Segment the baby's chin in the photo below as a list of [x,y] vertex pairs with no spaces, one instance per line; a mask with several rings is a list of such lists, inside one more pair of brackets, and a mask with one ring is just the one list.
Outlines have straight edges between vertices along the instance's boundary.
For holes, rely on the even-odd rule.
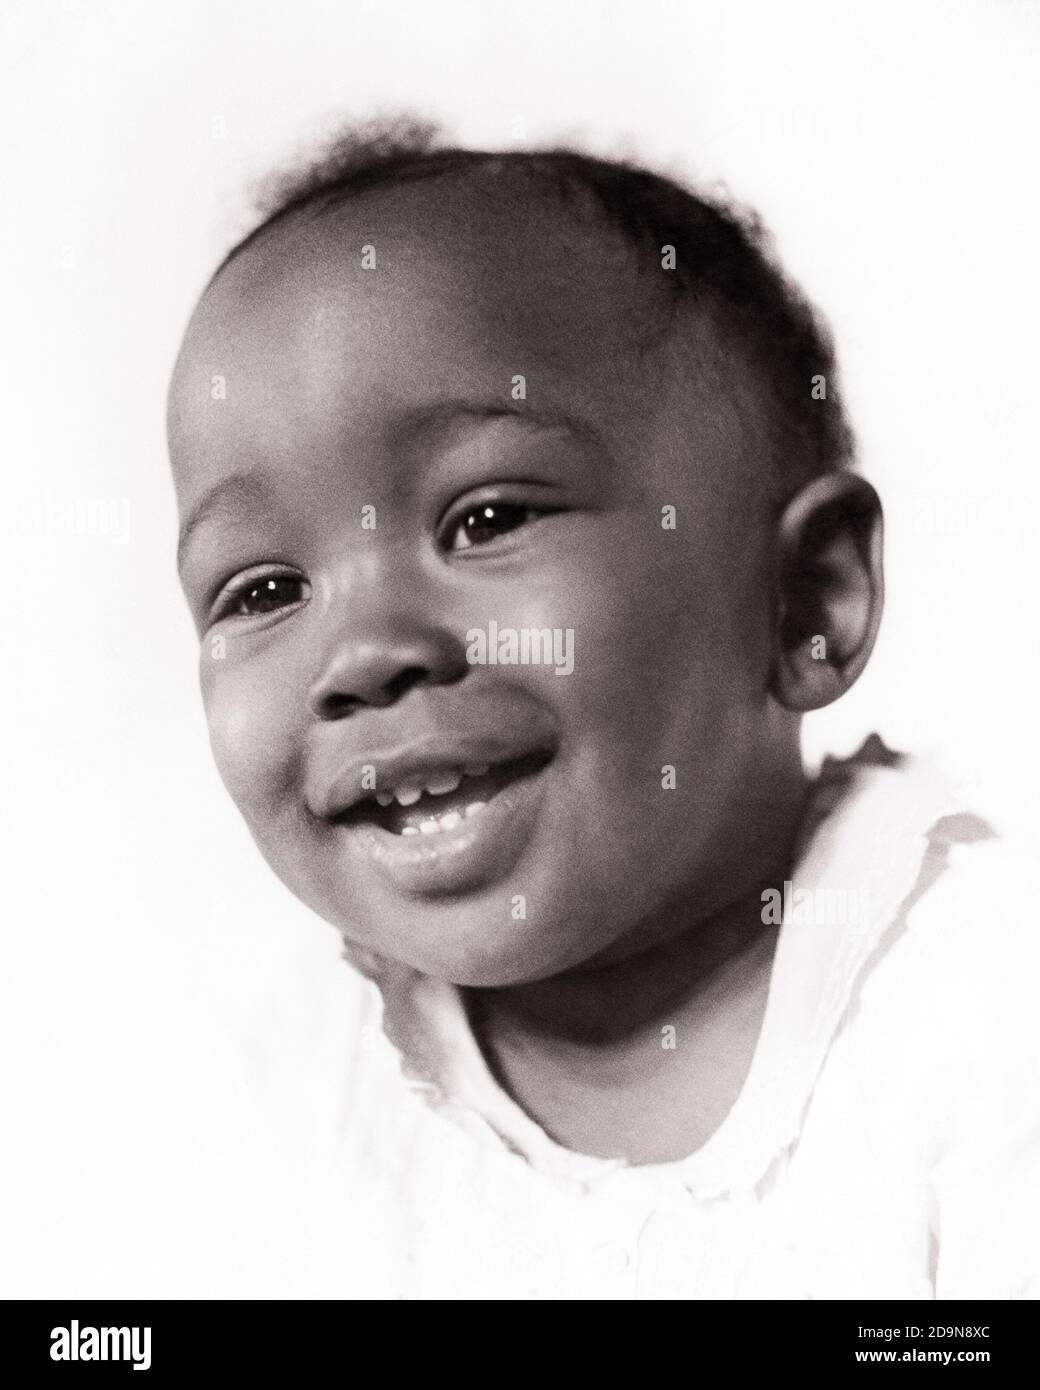
[[494,912],[468,904],[411,905],[383,915],[378,923],[365,924],[341,917],[333,922],[345,939],[346,954],[365,970],[377,965],[398,965],[460,987],[494,989],[529,984],[575,970],[610,948],[620,931],[605,931],[602,913],[597,921],[586,919],[583,914],[540,913],[537,923],[530,916],[512,918],[508,900],[504,922],[499,905]]

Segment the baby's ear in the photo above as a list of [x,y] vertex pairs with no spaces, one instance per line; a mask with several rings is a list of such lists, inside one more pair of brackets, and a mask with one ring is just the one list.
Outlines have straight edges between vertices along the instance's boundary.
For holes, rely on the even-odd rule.
[[866,665],[879,628],[883,602],[882,542],[882,510],[876,491],[866,480],[852,473],[833,472],[816,479],[790,500],[778,526],[778,604],[770,691],[786,709],[803,712],[829,705],[851,687]]

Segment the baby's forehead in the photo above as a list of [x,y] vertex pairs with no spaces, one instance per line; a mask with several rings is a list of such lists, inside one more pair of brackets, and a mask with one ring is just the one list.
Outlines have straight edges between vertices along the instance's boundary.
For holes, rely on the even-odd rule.
[[[442,405],[465,420],[467,406],[537,419],[567,418],[599,436],[619,458],[637,459],[653,434],[668,433],[678,448],[718,434],[727,411],[718,409],[720,358],[707,323],[688,322],[677,332],[668,288],[655,282],[661,266],[640,264],[634,249],[585,208],[562,210],[543,196],[523,202],[523,234],[519,236],[516,190],[506,182],[485,181],[479,188],[436,181],[390,188],[311,217],[287,218],[245,248],[216,276],[193,319],[171,388],[171,442],[179,491],[194,492],[197,476],[228,469],[241,457],[277,459],[279,469],[330,450],[345,452],[412,419],[435,420]],[[224,399],[215,410],[210,388],[214,375],[224,378]]]
[[666,327],[667,311],[655,286],[643,283],[623,243],[579,233],[555,210],[534,204],[521,237],[516,234],[516,209],[498,188],[482,199],[460,191],[450,198],[434,183],[385,190],[314,217],[287,219],[247,247],[220,272],[203,297],[189,330],[182,367],[195,355],[234,359],[238,371],[263,376],[278,359],[317,370],[343,360],[345,344],[382,358],[389,370],[423,371],[432,377],[455,356],[473,369],[526,376],[531,389],[546,391],[568,376],[591,383],[606,373],[612,380],[615,394],[639,385],[648,368],[647,356]]
[[[671,320],[669,287],[656,260],[642,254],[593,207],[572,198],[565,202],[527,184],[515,174],[498,179],[486,174],[465,183],[446,177],[382,188],[310,214],[289,215],[243,249],[216,279],[215,286],[243,281],[249,285],[249,308],[266,294],[310,292],[351,299],[355,305],[381,302],[389,311],[439,300],[448,314],[470,312],[482,304],[489,326],[536,318],[548,331],[560,325],[576,333],[594,323],[614,349],[627,339],[644,343],[663,333]],[[585,351],[594,352],[596,341],[586,341]]]

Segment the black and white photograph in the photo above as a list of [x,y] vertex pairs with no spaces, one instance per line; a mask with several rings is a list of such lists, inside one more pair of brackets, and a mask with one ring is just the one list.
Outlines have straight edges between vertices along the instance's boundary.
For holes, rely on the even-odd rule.
[[4,455],[11,557],[4,708],[4,945],[0,984],[0,1293],[27,1384],[69,1362],[122,1362],[156,1376],[202,1366],[176,1305],[239,1305],[258,1332],[291,1305],[301,1367],[328,1302],[676,1301],[734,1305],[692,1312],[705,1352],[799,1328],[780,1364],[841,1370],[858,1362],[1011,1363],[1013,1306],[1040,1297],[1040,923],[1038,908],[1037,384],[1040,379],[1040,4],[1033,1],[347,0],[3,0]]

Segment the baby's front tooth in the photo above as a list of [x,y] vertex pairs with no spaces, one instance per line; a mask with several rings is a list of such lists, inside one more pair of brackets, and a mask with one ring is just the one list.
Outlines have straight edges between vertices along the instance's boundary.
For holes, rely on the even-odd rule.
[[375,798],[378,804],[383,807],[389,806],[394,800],[394,793],[391,789],[390,791],[376,791]]
[[413,784],[404,784],[394,789],[394,794],[399,804],[403,806],[408,806],[413,804],[419,800],[422,794],[422,788]]
[[425,834],[436,833],[440,831],[441,827],[439,823],[436,819],[428,819],[420,822],[419,829],[420,833]]
[[458,812],[450,812],[439,818],[439,822],[441,830],[452,830],[462,822],[463,818],[462,814]]
[[461,783],[461,773],[456,770],[448,770],[444,772],[435,774],[428,778],[425,785],[428,792],[434,795],[443,795],[455,790]]
[[468,805],[465,809],[465,816],[468,818],[482,811],[485,807],[486,803],[478,801]]

